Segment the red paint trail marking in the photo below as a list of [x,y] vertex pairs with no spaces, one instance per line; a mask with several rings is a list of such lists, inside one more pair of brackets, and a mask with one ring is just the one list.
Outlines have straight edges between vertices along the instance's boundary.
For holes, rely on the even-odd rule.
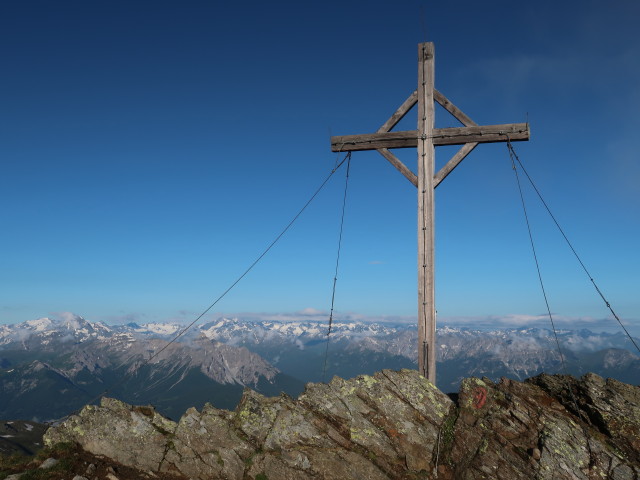
[[479,386],[475,388],[473,398],[473,405],[476,409],[480,409],[485,405],[487,397],[487,392],[486,388]]

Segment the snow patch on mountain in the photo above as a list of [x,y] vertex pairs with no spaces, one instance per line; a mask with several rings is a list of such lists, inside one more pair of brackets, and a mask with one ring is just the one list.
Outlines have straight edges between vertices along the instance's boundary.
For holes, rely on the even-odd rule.
[[135,330],[138,332],[153,333],[161,335],[172,335],[178,332],[181,328],[180,324],[158,323],[149,323],[139,326],[141,327]]
[[44,317],[39,319],[26,321],[24,324],[27,327],[37,332],[40,332],[49,329],[54,322],[48,317]]
[[[0,346],[28,342],[45,345],[58,341],[83,343],[93,339],[106,340],[125,349],[139,339],[173,339],[185,326],[179,323],[158,323],[115,325],[108,326],[100,322],[90,322],[75,313],[59,314],[59,320],[46,317],[11,325],[0,325]],[[307,320],[284,321],[270,320],[249,320],[222,317],[193,327],[178,339],[180,343],[196,341],[200,338],[223,343],[231,346],[272,345],[293,345],[300,350],[327,340],[328,326],[327,321]],[[454,358],[474,348],[480,348],[499,356],[509,352],[521,352],[523,356],[531,356],[541,351],[557,350],[553,331],[539,328],[517,328],[486,331],[445,325],[437,330],[439,359]],[[417,328],[415,324],[397,323],[377,323],[337,321],[332,324],[331,341],[350,343],[352,347],[416,358]],[[587,330],[559,330],[557,334],[562,347],[569,352],[595,352],[609,348],[629,349],[634,354],[631,342],[621,333],[594,333]]]

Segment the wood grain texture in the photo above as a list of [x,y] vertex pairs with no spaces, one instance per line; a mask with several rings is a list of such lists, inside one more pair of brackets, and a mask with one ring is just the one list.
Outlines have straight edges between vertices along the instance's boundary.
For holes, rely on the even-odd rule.
[[417,141],[418,133],[416,129],[409,131],[384,132],[369,134],[365,134],[338,136],[331,137],[331,147],[333,152],[342,151],[376,150],[379,148],[404,148],[417,147]]
[[433,180],[435,165],[435,152],[433,134],[435,122],[434,88],[435,64],[435,51],[433,43],[429,42],[418,45],[418,130],[419,138],[417,143],[418,159],[418,268],[418,371],[435,385],[436,380],[435,331],[436,326],[435,309],[435,282],[434,261],[435,251],[434,247],[435,239],[434,231],[435,221],[434,217],[435,213]]
[[385,148],[376,150],[384,157],[413,184],[417,188],[418,184],[417,176],[392,153],[388,149]]
[[458,145],[475,142],[480,143],[484,143],[505,142],[508,138],[512,141],[524,141],[529,140],[530,135],[528,123],[515,123],[513,124],[507,124],[476,126],[433,129],[433,140],[435,145]]
[[[462,145],[466,143],[487,143],[504,142],[509,138],[512,142],[529,140],[530,136],[529,125],[525,123],[517,123],[513,124],[505,124],[433,129],[431,135],[423,133],[431,138],[434,146],[447,145]],[[331,146],[333,152],[346,151],[353,151],[376,150],[380,148],[414,148],[418,146],[419,135],[417,129],[408,131],[386,132],[367,134],[337,136],[331,137]]]

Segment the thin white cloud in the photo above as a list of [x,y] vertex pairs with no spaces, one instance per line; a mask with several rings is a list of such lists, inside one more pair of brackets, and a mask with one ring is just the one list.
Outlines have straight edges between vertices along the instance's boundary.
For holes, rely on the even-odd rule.
[[[327,311],[309,307],[296,312],[277,312],[273,313],[267,312],[218,312],[207,316],[207,320],[214,320],[221,317],[230,318],[236,318],[247,321],[301,322],[311,321],[316,322],[328,322],[329,316],[329,311]],[[416,316],[389,315],[367,315],[354,312],[334,312],[332,321],[339,322],[391,323],[416,323]]]
[[97,318],[101,321],[105,323],[118,325],[119,324],[137,323],[141,323],[145,322],[146,315],[143,313],[131,313],[125,313],[118,315],[104,316]]
[[[551,322],[548,314],[533,315],[527,314],[509,314],[505,315],[473,316],[450,316],[438,318],[439,327],[444,325],[482,329],[527,328],[538,328],[551,329]],[[578,317],[552,314],[553,321],[557,329],[574,330],[584,329],[617,331],[621,328],[613,318],[596,318],[588,316]],[[639,328],[640,324],[638,320],[630,319],[624,322],[630,327]]]
[[67,323],[74,323],[85,319],[81,316],[72,312],[66,311],[60,312],[50,312],[49,314],[53,319],[61,321]]
[[297,314],[304,315],[308,315],[312,316],[319,315],[323,315],[327,312],[310,307],[306,308],[301,310],[302,311],[297,312]]

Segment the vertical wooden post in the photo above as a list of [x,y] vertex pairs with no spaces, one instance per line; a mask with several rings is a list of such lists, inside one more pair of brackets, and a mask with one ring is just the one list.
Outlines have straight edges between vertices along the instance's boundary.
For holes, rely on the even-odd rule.
[[434,215],[435,211],[434,196],[435,151],[432,134],[435,125],[434,82],[435,49],[432,42],[419,44],[418,53],[418,160],[418,305],[418,364],[420,373],[435,384],[436,380],[435,315],[434,249]]

